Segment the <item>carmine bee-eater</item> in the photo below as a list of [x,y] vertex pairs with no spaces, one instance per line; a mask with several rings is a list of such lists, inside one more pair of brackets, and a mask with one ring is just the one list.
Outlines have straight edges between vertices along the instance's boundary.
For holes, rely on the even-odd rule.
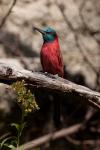
[[58,74],[58,76],[63,77],[64,73],[63,66],[63,61],[60,49],[59,43],[58,36],[55,30],[49,27],[47,27],[42,30],[38,28],[34,27],[33,26],[33,30],[37,30],[38,31],[42,34],[43,40],[44,41],[42,46],[40,54],[42,67],[43,67],[43,71],[49,73],[54,74],[54,75]]

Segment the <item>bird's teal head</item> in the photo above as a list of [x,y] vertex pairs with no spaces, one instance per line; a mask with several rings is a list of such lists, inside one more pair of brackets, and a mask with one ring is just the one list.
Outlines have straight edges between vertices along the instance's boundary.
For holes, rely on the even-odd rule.
[[56,31],[50,27],[47,27],[42,30],[38,28],[34,27],[33,26],[33,30],[37,30],[38,31],[42,34],[44,42],[50,42],[54,41],[57,36]]

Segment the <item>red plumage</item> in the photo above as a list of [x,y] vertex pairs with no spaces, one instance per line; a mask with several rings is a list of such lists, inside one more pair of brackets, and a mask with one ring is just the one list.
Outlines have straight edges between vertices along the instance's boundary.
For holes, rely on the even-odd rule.
[[56,74],[57,74],[61,77],[63,77],[64,73],[63,68],[63,61],[61,53],[59,44],[58,37],[56,37],[54,41],[48,42],[44,42],[42,47],[40,55],[41,59],[41,62],[43,69],[44,72],[47,72],[55,75]]

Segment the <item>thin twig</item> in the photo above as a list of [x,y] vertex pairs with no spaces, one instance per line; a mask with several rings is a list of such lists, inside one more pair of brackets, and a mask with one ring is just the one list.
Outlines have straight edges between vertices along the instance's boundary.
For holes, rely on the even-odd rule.
[[[72,32],[74,35],[77,48],[78,48],[82,55],[84,59],[90,67],[94,72],[96,74],[97,78],[96,82],[97,86],[96,84],[97,88],[100,84],[99,81],[100,72],[98,71],[97,70],[94,66],[89,58],[88,54],[87,56],[88,53],[85,53],[81,47],[79,43],[78,32],[80,32],[76,29],[74,29],[71,23],[68,19],[64,12],[64,9],[61,8],[63,8],[62,4],[60,5],[57,0],[55,0],[55,2],[61,12],[66,24],[67,24],[69,28]],[[81,13],[80,16],[82,20],[83,20],[83,24],[86,30],[88,30],[88,28],[84,20],[83,19],[83,17]],[[82,5],[83,7],[85,6],[83,5]],[[81,6],[80,9],[81,11]]]
[[13,0],[13,2],[7,13],[4,17],[0,25],[0,30],[2,28],[6,21],[12,11],[13,8],[16,4],[17,0]]
[[95,140],[91,139],[89,141],[89,139],[81,141],[79,140],[74,139],[70,136],[67,136],[66,139],[71,143],[75,145],[83,145],[81,144],[88,145],[95,145],[95,143],[100,144],[100,139],[99,138]]
[[[99,31],[92,31],[88,26],[86,23],[82,13],[85,6],[86,0],[83,0],[83,1],[80,7],[79,8],[79,12],[81,19],[82,19],[85,30],[89,32],[89,34],[93,37],[94,34],[99,33]],[[96,88],[99,92],[100,88],[100,80],[99,82],[100,78],[99,80],[100,76],[100,66],[97,72],[97,70],[96,70],[89,58],[88,53],[86,54],[84,54],[85,59],[94,71],[96,74],[96,85],[95,90]],[[95,39],[97,42],[97,43],[99,42]],[[100,46],[99,47],[100,49]],[[85,48],[86,48],[86,47],[85,46]],[[82,52],[83,52],[83,51],[82,50]],[[99,52],[99,54],[100,54],[100,53]]]
[[70,127],[63,129],[60,130],[53,133],[50,133],[48,134],[38,138],[23,145],[19,147],[19,150],[21,149],[28,150],[32,148],[34,148],[43,144],[47,142],[49,142],[59,138],[66,137],[64,136],[68,135],[78,132],[82,125],[83,124],[78,124],[74,125]]
[[3,134],[5,135],[0,136],[0,141],[11,135],[11,133],[9,132],[7,133]]

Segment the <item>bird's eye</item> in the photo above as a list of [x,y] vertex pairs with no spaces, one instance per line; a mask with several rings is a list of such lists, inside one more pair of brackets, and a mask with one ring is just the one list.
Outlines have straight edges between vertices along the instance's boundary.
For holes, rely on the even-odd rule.
[[45,32],[50,35],[54,35],[55,37],[56,33],[52,32]]
[[47,32],[45,33],[50,34],[52,33],[47,31]]

